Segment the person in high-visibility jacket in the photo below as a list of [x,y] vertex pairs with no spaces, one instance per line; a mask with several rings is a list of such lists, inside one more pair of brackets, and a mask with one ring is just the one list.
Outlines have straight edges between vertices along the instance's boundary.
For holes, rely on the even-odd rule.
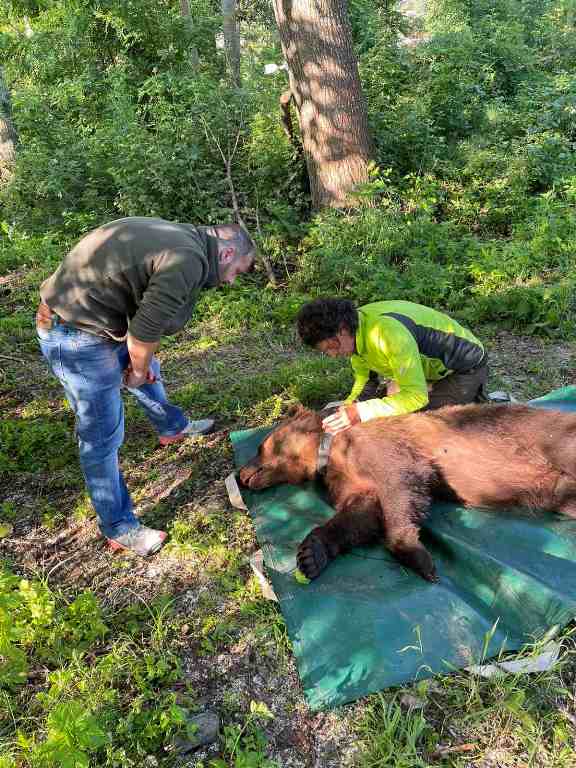
[[[320,298],[302,305],[297,318],[298,332],[303,343],[333,357],[349,357],[354,374],[354,385],[343,405],[323,422],[325,431],[334,434],[362,421],[437,408],[447,405],[485,401],[483,389],[488,377],[487,355],[482,344],[473,334],[447,315],[425,306],[410,302],[398,300],[376,302],[357,308],[352,301],[334,298]],[[388,382],[385,397],[363,400],[361,396],[373,372]]]

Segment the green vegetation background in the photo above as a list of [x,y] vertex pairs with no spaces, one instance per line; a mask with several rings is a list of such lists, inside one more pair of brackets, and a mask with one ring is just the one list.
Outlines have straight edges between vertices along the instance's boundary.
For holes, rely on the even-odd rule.
[[[190,327],[203,327],[201,337],[169,339],[162,348],[168,360],[190,347],[197,352],[244,344],[253,352],[241,377],[216,359],[207,380],[182,381],[177,397],[182,406],[217,412],[229,426],[239,419],[256,423],[276,418],[288,399],[317,403],[342,391],[349,374],[329,361],[290,357],[293,316],[303,300],[321,294],[343,294],[362,302],[393,295],[443,308],[472,327],[495,325],[549,337],[570,338],[575,329],[576,231],[576,1],[567,0],[431,0],[418,46],[400,44],[400,35],[414,34],[414,24],[383,3],[350,0],[349,7],[376,153],[371,181],[358,195],[370,204],[353,211],[311,215],[301,165],[279,124],[278,95],[288,86],[285,72],[264,76],[264,64],[282,60],[269,3],[241,2],[243,88],[234,91],[227,84],[224,56],[214,41],[222,26],[215,2],[191,0],[192,26],[180,16],[179,3],[166,0],[0,0],[0,52],[20,141],[14,177],[0,190],[0,273],[17,287],[1,301],[0,344],[4,350],[36,351],[31,325],[39,282],[55,268],[67,248],[89,228],[120,216],[151,215],[204,224],[233,219],[223,158],[235,148],[231,170],[242,213],[277,272],[279,287],[270,287],[262,270],[236,287],[203,294]],[[92,592],[66,596],[39,580],[25,581],[5,568],[0,583],[0,766],[133,766],[148,754],[171,764],[162,747],[174,732],[185,730],[186,705],[172,693],[180,662],[168,639],[178,622],[163,605],[107,617]],[[20,384],[9,376],[0,383],[9,415],[0,422],[0,475],[7,480],[18,473],[71,471],[71,486],[81,490],[68,411],[41,399],[23,405],[13,394]],[[265,764],[263,740],[255,724],[269,715],[256,703],[241,725],[230,725],[221,748],[229,764]],[[240,577],[240,556],[233,548],[219,561],[234,584],[224,583],[250,619],[281,630],[282,621],[266,606],[252,612],[253,595]],[[203,527],[176,518],[170,531],[176,548],[212,540],[222,548],[227,524],[206,523]],[[228,637],[228,627],[208,618],[200,631],[203,653],[215,652]],[[252,343],[255,337],[281,361],[268,373],[262,371],[262,349]],[[19,511],[9,501],[2,503],[2,523],[9,527]],[[49,672],[37,693],[29,681],[38,668]],[[192,69],[190,48],[198,49],[200,67]],[[52,506],[42,520],[62,520]],[[60,448],[47,454],[43,447],[50,441]],[[199,459],[197,473],[208,471]]]

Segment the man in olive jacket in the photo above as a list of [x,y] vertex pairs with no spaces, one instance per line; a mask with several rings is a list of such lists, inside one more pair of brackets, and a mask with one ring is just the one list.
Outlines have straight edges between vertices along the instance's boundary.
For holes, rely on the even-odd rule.
[[161,446],[212,430],[213,419],[190,421],[181,409],[169,402],[160,377],[160,364],[154,356],[162,337],[177,332],[189,320],[200,291],[225,283],[232,284],[237,276],[252,269],[256,247],[247,232],[237,224],[202,227],[145,217],[131,217],[113,221],[88,233],[67,255],[55,273],[42,284],[36,322],[41,351],[63,387],[76,417],[76,428],[82,469],[102,533],[114,548],[127,549],[145,557],[161,548],[167,534],[141,525],[134,514],[132,502],[117,461],[124,435],[124,415],[120,388],[130,390],[158,432]]

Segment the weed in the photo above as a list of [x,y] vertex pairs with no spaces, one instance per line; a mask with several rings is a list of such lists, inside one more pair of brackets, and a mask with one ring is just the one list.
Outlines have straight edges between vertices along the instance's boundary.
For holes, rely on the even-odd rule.
[[74,461],[76,457],[76,450],[69,425],[62,422],[49,422],[42,420],[23,421],[19,419],[4,419],[0,424],[0,472],[31,472],[39,470],[54,470],[65,468],[69,462]]
[[[169,689],[180,676],[179,661],[170,648],[172,633],[169,602],[164,601],[155,606],[144,605],[141,611],[130,609],[115,618],[115,623],[138,634],[141,643],[144,629],[148,637],[145,650],[126,637],[104,648],[103,641],[110,632],[96,597],[87,590],[68,603],[43,582],[24,580],[3,568],[0,580],[0,687],[18,739],[6,748],[34,765],[58,768],[89,764],[97,757],[124,747],[134,750],[152,750],[161,748],[172,734],[186,729],[186,712]],[[33,695],[36,727],[20,708],[22,686],[40,662],[47,666],[46,684]]]
[[404,712],[395,698],[381,694],[373,696],[358,726],[358,731],[363,743],[360,761],[360,765],[366,768],[376,768],[382,766],[393,765],[397,768],[430,768],[430,763],[424,759],[423,752],[435,746],[438,737],[419,710]]
[[7,522],[14,521],[17,516],[17,511],[16,506],[13,502],[9,501],[5,501],[0,504],[0,520]]
[[258,726],[259,721],[272,720],[274,716],[265,703],[251,701],[249,712],[242,725],[228,725],[224,727],[224,751],[228,760],[217,759],[210,762],[209,768],[278,768],[277,763],[266,757],[266,747],[267,741],[263,732]]

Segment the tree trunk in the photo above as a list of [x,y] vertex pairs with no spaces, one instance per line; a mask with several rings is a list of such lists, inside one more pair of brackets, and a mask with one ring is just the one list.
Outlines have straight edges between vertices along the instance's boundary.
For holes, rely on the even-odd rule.
[[366,106],[363,98],[356,59],[352,46],[351,30],[344,0],[272,0],[285,58],[289,66],[290,85],[298,112],[303,145],[310,181],[313,208],[318,209],[329,207],[345,207],[351,205],[349,193],[357,185],[369,181],[368,166],[373,154],[368,126]]
[[[181,13],[182,17],[186,20],[190,28],[192,28],[193,24],[190,8],[189,0],[180,0]],[[191,44],[189,51],[190,58],[190,62],[193,68],[197,68],[199,65],[199,57],[198,52],[195,46]]]
[[241,84],[240,75],[240,36],[236,13],[236,0],[222,0],[223,32],[227,62],[231,82],[234,86],[239,88]]
[[8,89],[4,82],[2,70],[0,68],[0,181],[5,178],[9,177],[15,161],[18,138],[17,133],[11,118],[11,112],[10,97]]

